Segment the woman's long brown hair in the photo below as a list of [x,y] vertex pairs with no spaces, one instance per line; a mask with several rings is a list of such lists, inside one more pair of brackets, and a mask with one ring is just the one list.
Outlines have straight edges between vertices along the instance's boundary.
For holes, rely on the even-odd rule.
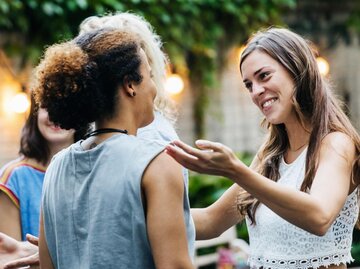
[[[300,189],[301,191],[306,192],[311,188],[314,177],[318,167],[318,162],[321,142],[324,137],[330,133],[338,131],[347,135],[353,140],[356,150],[356,157],[352,165],[351,181],[358,185],[360,179],[360,137],[341,107],[340,102],[333,94],[330,86],[325,79],[321,75],[316,62],[314,51],[305,39],[287,29],[275,28],[271,28],[264,31],[257,32],[249,41],[241,56],[240,65],[240,69],[243,62],[253,51],[258,50],[266,53],[281,64],[289,73],[294,80],[295,86],[293,101],[297,117],[299,121],[304,127],[306,122],[311,124],[310,137],[306,159],[306,168],[305,177]],[[263,122],[269,131],[267,138],[257,154],[258,161],[255,170],[264,176],[274,181],[280,179],[279,168],[280,161],[289,146],[289,142],[284,124],[275,125],[265,121]],[[247,214],[252,223],[256,225],[255,213],[260,203],[257,199],[253,197],[248,193],[245,192],[240,194],[238,201],[238,208],[242,214]]]

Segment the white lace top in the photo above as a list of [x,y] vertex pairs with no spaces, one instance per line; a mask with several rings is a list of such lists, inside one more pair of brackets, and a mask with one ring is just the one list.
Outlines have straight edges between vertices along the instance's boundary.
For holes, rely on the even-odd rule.
[[[343,208],[332,225],[324,236],[316,236],[288,222],[280,217],[263,204],[259,206],[256,212],[256,225],[251,225],[250,219],[246,218],[250,241],[250,255],[249,262],[250,268],[254,268],[301,269],[316,268],[324,266],[344,264],[353,261],[350,253],[352,241],[352,234],[358,215],[359,208],[357,197],[357,192],[356,190],[347,197]],[[292,163],[287,165],[282,158],[280,166],[280,177],[278,184],[286,185],[293,188],[300,189],[304,176],[305,168],[306,150],[304,150],[298,158]]]

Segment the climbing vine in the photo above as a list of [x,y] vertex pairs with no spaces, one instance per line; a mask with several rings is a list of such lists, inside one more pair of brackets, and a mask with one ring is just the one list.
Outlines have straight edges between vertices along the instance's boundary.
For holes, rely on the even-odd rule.
[[296,6],[295,0],[126,0],[122,1],[112,0],[0,0],[0,45],[10,55],[20,56],[24,64],[30,61],[34,63],[38,61],[44,46],[70,38],[77,34],[80,22],[88,16],[117,11],[130,11],[144,16],[154,27],[164,42],[164,47],[174,66],[181,70],[186,70],[193,95],[195,136],[204,137],[204,118],[208,102],[209,91],[216,86],[216,70],[221,69],[222,58],[227,48],[245,41],[250,32],[260,27],[281,23],[280,18],[283,12]]

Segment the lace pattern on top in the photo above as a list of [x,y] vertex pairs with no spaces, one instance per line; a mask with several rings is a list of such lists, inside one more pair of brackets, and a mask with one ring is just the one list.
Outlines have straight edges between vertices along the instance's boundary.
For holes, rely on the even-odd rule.
[[253,258],[253,257],[249,259],[249,264],[251,269],[261,268],[266,269],[283,269],[296,268],[298,269],[313,268],[315,269],[323,266],[327,267],[331,265],[338,265],[352,262],[354,260],[348,252],[343,254],[335,254],[330,256],[326,256],[309,259],[295,260],[287,260],[267,259],[258,257],[257,259]]
[[[317,236],[306,231],[286,221],[262,204],[258,208],[256,212],[256,225],[252,225],[248,218],[246,218],[249,234],[251,251],[249,261],[250,268],[276,269],[314,269],[324,266],[344,264],[353,261],[350,253],[352,241],[352,232],[356,222],[359,210],[357,198],[357,190],[356,190],[348,196],[343,207],[335,221],[324,236]],[[280,168],[281,177],[277,183],[293,188],[299,189],[303,180],[305,168],[305,159],[306,155],[304,151],[292,164],[281,163]]]

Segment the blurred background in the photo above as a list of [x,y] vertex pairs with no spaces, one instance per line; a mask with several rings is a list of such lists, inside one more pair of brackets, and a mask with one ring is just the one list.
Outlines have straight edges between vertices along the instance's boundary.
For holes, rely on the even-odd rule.
[[[196,138],[205,138],[223,143],[233,148],[246,163],[250,163],[253,155],[262,141],[264,133],[260,126],[262,118],[243,86],[239,70],[239,57],[244,44],[252,32],[274,25],[287,27],[311,40],[318,53],[318,63],[323,75],[331,80],[338,96],[343,100],[345,109],[355,126],[360,130],[360,0],[354,0],[208,0],[46,0],[0,0],[0,167],[17,156],[21,128],[27,115],[29,106],[30,79],[33,67],[38,63],[44,48],[48,45],[74,37],[77,33],[80,22],[88,16],[120,11],[130,11],[144,16],[153,26],[164,42],[164,49],[171,61],[167,76],[167,91],[178,107],[178,119],[176,125],[180,138],[191,145]],[[190,185],[190,199],[193,207],[203,207],[216,200],[231,183],[228,179],[191,174]],[[353,255],[356,260],[353,265],[360,264],[360,239],[359,232],[355,232]],[[246,239],[247,233],[244,225],[239,225],[238,235]]]

